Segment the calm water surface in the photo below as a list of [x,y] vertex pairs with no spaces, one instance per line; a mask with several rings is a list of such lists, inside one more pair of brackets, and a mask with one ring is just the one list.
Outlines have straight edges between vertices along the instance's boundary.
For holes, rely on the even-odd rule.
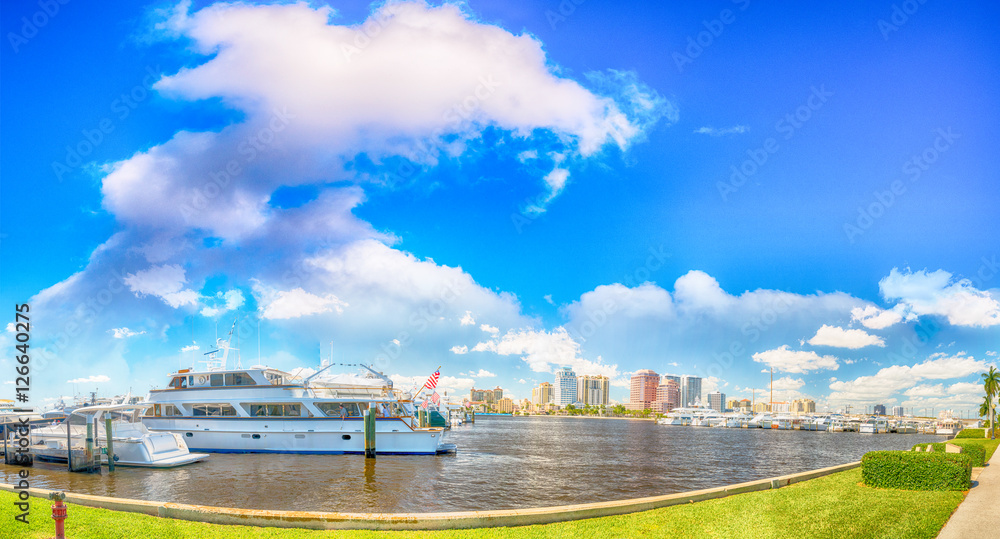
[[[855,461],[869,450],[908,449],[916,443],[944,440],[943,436],[921,435],[838,433],[661,426],[649,421],[543,417],[481,417],[474,423],[449,430],[445,440],[458,444],[458,454],[439,456],[381,456],[373,460],[357,455],[212,454],[206,461],[168,471],[120,467],[114,474],[91,475],[66,472],[64,466],[38,463],[30,470],[31,486],[107,496],[255,509],[361,512],[422,512],[506,509],[606,501],[708,488],[803,471]],[[20,467],[0,465],[0,482],[13,483]]]

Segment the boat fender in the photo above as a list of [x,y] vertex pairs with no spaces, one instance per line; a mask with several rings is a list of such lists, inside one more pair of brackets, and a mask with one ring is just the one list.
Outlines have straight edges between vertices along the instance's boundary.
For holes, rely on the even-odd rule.
[[198,379],[199,383],[200,384],[204,384],[206,381],[206,377],[203,375],[198,377],[200,378]]

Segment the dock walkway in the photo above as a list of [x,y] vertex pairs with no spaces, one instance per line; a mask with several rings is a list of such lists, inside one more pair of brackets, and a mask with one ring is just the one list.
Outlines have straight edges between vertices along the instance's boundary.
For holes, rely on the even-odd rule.
[[998,449],[976,479],[976,483],[940,532],[937,539],[995,539],[997,535],[997,522],[1000,522],[1000,505],[996,504],[1000,497],[1000,449]]

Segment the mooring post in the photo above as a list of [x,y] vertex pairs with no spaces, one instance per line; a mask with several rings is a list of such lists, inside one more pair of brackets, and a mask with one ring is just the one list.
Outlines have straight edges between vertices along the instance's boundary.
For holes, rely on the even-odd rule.
[[55,521],[55,539],[65,539],[64,521],[67,517],[67,507],[62,503],[66,496],[64,492],[52,492],[49,496],[55,503],[52,508],[52,517]]
[[374,411],[370,408],[366,412],[364,424],[365,454],[366,458],[375,458],[376,454],[376,420]]
[[114,472],[115,470],[114,453],[112,435],[112,418],[109,416],[105,418],[107,450],[107,461],[108,459],[109,472]]

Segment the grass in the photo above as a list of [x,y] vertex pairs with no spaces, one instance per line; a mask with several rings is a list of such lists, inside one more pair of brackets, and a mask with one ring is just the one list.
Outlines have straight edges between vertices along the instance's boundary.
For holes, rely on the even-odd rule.
[[[414,538],[442,539],[463,538],[517,538],[540,537],[550,538],[717,537],[835,537],[839,539],[885,537],[935,537],[964,497],[962,492],[911,491],[869,488],[861,484],[861,472],[859,468],[772,490],[737,495],[725,498],[625,515],[525,527],[424,532],[322,531],[225,526],[167,519],[70,505],[67,526],[67,536],[103,539],[142,537],[173,538],[210,537],[214,539],[247,538],[300,538],[391,539]],[[13,493],[0,492],[0,506],[4,507],[0,528],[0,536],[38,539],[52,536],[51,502],[32,497],[30,526],[15,523],[10,509],[14,500]]]
[[988,462],[1000,443],[1000,438],[993,440],[969,438],[957,438],[947,442],[960,446],[972,444],[980,445],[984,448],[986,453],[985,460]]

